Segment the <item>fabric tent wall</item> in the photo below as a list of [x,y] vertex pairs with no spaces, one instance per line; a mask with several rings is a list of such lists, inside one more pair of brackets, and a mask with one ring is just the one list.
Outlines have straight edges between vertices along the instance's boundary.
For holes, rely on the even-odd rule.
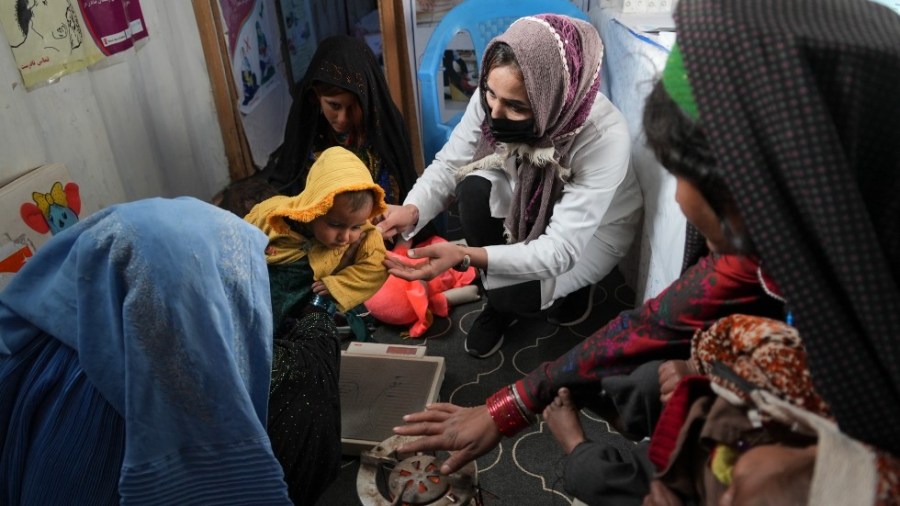
[[173,1],[141,2],[150,37],[140,48],[116,55],[113,64],[64,76],[58,82],[26,92],[5,36],[0,29],[0,182],[4,184],[38,166],[50,162],[65,163],[72,177],[82,186],[82,196],[103,206],[153,196],[191,195],[207,201],[228,182],[228,169],[208,76],[191,2]]

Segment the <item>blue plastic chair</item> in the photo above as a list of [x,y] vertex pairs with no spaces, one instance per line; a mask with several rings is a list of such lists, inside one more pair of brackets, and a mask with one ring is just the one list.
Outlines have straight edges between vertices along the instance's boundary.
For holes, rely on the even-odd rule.
[[462,112],[445,122],[441,120],[440,98],[443,93],[443,80],[438,78],[442,69],[444,51],[457,33],[467,32],[472,40],[477,61],[477,67],[480,71],[482,55],[489,41],[506,30],[513,21],[524,16],[545,13],[560,14],[589,21],[587,14],[569,0],[465,0],[447,12],[435,28],[427,44],[418,72],[420,87],[420,106],[422,118],[423,147],[426,164],[430,163],[449,138],[452,131],[461,118]]

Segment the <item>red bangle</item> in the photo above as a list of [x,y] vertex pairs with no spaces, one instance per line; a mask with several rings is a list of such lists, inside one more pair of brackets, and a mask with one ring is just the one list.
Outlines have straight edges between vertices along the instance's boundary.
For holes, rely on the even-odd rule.
[[508,437],[512,437],[521,430],[530,425],[527,419],[522,413],[516,402],[509,386],[492,395],[486,402],[489,413],[500,433]]

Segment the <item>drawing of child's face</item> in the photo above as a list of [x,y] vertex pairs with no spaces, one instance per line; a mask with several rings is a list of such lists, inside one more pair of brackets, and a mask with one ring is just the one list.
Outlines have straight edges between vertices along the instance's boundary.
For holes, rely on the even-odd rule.
[[43,38],[43,48],[67,53],[80,46],[82,41],[82,33],[78,18],[73,6],[69,0],[35,0],[29,5],[30,15],[29,37],[35,35]]

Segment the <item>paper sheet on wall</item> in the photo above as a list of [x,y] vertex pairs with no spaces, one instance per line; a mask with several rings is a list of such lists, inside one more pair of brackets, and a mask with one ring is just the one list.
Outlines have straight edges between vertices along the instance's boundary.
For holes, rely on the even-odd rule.
[[82,14],[88,30],[96,45],[106,57],[126,50],[134,46],[134,42],[144,38],[148,35],[139,0],[79,0],[82,10]]

